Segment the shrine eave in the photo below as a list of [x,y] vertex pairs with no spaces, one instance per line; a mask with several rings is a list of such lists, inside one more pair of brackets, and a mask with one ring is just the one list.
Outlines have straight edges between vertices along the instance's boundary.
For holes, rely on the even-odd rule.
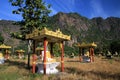
[[37,29],[32,32],[31,34],[27,34],[26,37],[26,39],[31,39],[41,41],[46,37],[50,42],[55,42],[62,41],[66,41],[70,40],[70,36],[66,35],[64,35],[60,30],[54,31],[56,32],[46,29],[48,28],[45,28],[40,31],[38,30]]
[[78,44],[77,46],[81,48],[93,47],[97,47],[97,45],[93,42],[94,43],[84,44]]

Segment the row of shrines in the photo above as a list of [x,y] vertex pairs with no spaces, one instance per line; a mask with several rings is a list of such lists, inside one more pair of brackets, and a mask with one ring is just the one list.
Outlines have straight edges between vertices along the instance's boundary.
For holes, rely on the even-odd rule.
[[[36,46],[39,42],[43,42],[44,47],[43,48],[44,55],[43,60],[43,73],[46,74],[47,70],[46,72],[46,67],[47,61],[46,57],[47,53],[46,55],[47,51],[46,53],[48,42],[50,45],[50,53],[52,56],[50,57],[53,57],[54,53],[53,55],[53,47],[54,43],[60,43],[61,57],[61,63],[60,61],[61,65],[61,72],[64,72],[64,41],[69,41],[71,38],[71,36],[66,35],[61,32],[60,30],[54,31],[48,30],[48,29],[44,27],[44,29],[40,30],[36,29],[31,33],[26,35],[26,39],[28,40],[32,40],[33,42],[33,47],[32,51],[33,49],[32,62],[32,73],[35,73],[36,66],[36,62],[35,57],[36,51],[35,53]],[[76,45],[79,47],[79,55],[80,61],[82,61],[81,54],[83,54],[84,50],[84,49],[88,47],[89,48],[90,62],[93,62],[94,60],[94,47],[96,47],[96,44],[92,43],[90,44],[80,44]]]

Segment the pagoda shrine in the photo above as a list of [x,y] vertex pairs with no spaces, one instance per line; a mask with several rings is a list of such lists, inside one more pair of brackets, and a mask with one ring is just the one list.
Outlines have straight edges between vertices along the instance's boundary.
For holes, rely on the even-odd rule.
[[[48,30],[48,29],[44,27],[44,29],[40,30],[36,29],[31,33],[26,35],[26,39],[29,40],[33,40],[33,47],[32,51],[33,49],[32,62],[32,73],[35,73],[35,69],[37,68],[35,68],[37,63],[36,62],[36,54],[35,56],[36,52],[35,53],[36,49],[36,45],[39,43],[37,42],[43,42],[44,47],[43,48],[42,55],[43,53],[43,63],[40,63],[43,65],[38,67],[40,67],[40,68],[37,70],[41,69],[42,66],[43,67],[42,70],[43,68],[43,73],[46,74],[54,73],[54,71],[47,69],[50,67],[47,65],[52,64],[54,65],[53,62],[56,63],[55,60],[50,56],[53,56],[53,47],[54,43],[60,43],[61,53],[61,70],[63,73],[64,69],[64,41],[68,41],[70,40],[70,36],[63,34],[59,29],[55,31]],[[50,47],[50,51],[47,51],[47,46],[49,42],[51,49]],[[49,57],[49,61],[47,58],[47,57]],[[42,71],[37,71],[40,72],[42,73]],[[49,70],[50,72],[47,71]],[[49,52],[49,56],[48,55]],[[53,70],[55,70],[54,68]]]

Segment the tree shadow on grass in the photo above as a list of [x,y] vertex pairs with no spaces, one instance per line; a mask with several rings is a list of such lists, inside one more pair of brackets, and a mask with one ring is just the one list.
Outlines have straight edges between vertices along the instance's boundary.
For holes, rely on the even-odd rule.
[[84,61],[80,62],[79,60],[68,60],[65,62],[73,62],[84,63],[91,63],[88,61]]
[[[19,61],[15,61],[7,60],[6,63],[8,63],[8,66],[16,66],[21,69],[26,69],[30,71],[31,71],[32,74],[32,66],[28,66],[30,67],[27,66],[29,65],[24,62]],[[36,73],[38,69],[36,65],[36,67],[35,71]]]
[[7,63],[8,63],[9,66],[17,66],[18,68],[22,68],[27,69],[27,64],[25,62],[19,61],[14,61],[8,60],[4,62]]
[[68,60],[65,62],[81,62],[78,60]]
[[112,74],[112,73],[105,72],[93,71],[89,71],[79,70],[75,68],[66,68],[67,72],[70,73],[74,73],[72,74],[77,73],[75,74],[83,76],[88,75],[93,75],[97,77],[99,77],[103,79],[107,79],[120,80],[120,72]]

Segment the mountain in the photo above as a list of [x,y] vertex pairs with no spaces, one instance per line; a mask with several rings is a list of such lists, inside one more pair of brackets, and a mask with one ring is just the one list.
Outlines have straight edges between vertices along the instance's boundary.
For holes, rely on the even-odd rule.
[[18,25],[14,25],[15,21],[5,20],[0,20],[0,33],[3,35],[1,35],[4,39],[4,44],[12,46],[14,48],[18,47],[19,45],[20,44],[26,43],[25,42],[15,38],[11,37],[10,33],[13,32],[19,32],[20,26]]
[[[59,13],[53,16],[49,17],[48,22],[47,24],[49,29],[55,30],[59,28],[64,34],[71,35],[71,41],[69,41],[65,44],[67,44],[67,48],[65,49],[68,49],[71,54],[70,48],[71,50],[72,48],[73,52],[76,52],[76,50],[74,46],[75,43],[80,42],[80,43],[84,42],[86,43],[93,42],[97,43],[99,49],[109,48],[111,43],[115,41],[120,41],[120,35],[119,37],[120,31],[120,18],[114,17],[109,17],[105,19],[98,17],[90,19],[87,18],[82,16],[77,13],[65,13],[59,12]],[[20,26],[12,24],[15,22],[13,21],[0,20],[0,31],[5,39],[5,43],[12,45],[14,44],[16,47],[19,43],[20,45],[20,40],[14,39],[10,37],[10,32],[14,32],[19,31]]]
[[120,41],[120,35],[119,37],[120,31],[120,18],[114,17],[109,17],[105,19],[101,18],[102,17],[98,17],[90,19],[89,19],[80,15],[76,13],[63,13],[61,12],[49,18],[48,24],[52,29],[56,29],[60,28],[63,32],[64,33],[72,36],[71,41],[68,42],[68,46],[72,46],[71,47],[75,44],[74,43],[80,42],[81,44],[82,42],[89,43],[93,42],[97,43],[99,49],[102,50],[106,50],[107,52],[108,48],[109,50],[111,46],[110,46],[112,42],[116,41]]
[[51,19],[47,22],[50,22],[48,24],[52,29],[56,29],[61,28],[59,29],[63,31],[63,33],[70,35],[71,35],[72,39],[69,43],[69,46],[72,46],[73,43],[76,43],[80,41],[78,39],[85,35],[83,31],[87,31],[89,26],[91,25],[89,20],[87,18],[83,17],[76,13],[63,13],[61,12],[57,14],[49,18]]
[[[68,42],[68,46],[69,46],[73,47],[75,43],[79,42],[82,43],[82,42],[89,43],[94,42],[98,45],[97,49],[100,51],[101,50],[105,52],[111,48],[111,44],[116,41],[119,42],[120,42],[120,35],[119,37],[120,31],[120,18],[114,17],[109,17],[105,19],[101,18],[102,17],[98,17],[90,19],[89,19],[80,15],[76,13],[63,13],[61,12],[51,17],[50,18],[48,25],[51,27],[49,28],[56,29],[60,28],[62,32],[66,34],[71,35],[71,41]],[[118,44],[113,44],[116,45]],[[74,49],[75,51],[75,48]]]

